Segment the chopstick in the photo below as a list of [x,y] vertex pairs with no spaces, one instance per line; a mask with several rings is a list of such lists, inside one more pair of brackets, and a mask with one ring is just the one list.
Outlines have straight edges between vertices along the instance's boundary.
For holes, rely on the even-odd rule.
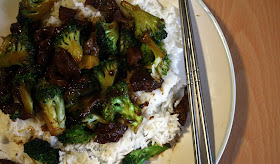
[[[195,160],[196,164],[202,164],[202,155],[206,155],[207,163],[209,164],[213,163],[211,152],[211,148],[210,144],[208,131],[203,98],[199,69],[196,51],[190,13],[189,2],[188,0],[179,0],[179,5],[181,13],[181,18],[183,38],[184,52],[185,62],[186,66],[187,84],[187,88],[189,100],[189,104],[191,113],[192,123],[191,122],[192,130],[193,141]],[[203,145],[205,150],[205,154],[201,154],[201,145]],[[200,143],[201,134],[202,132],[203,143]]]

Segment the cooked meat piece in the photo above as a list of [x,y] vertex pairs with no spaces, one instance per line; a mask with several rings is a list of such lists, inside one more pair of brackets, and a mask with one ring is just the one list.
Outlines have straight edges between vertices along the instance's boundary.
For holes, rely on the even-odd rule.
[[150,74],[146,69],[142,67],[138,67],[135,71],[136,73],[133,74],[130,80],[130,82],[134,92],[138,91],[142,91],[151,92],[156,89],[161,87],[161,85],[163,81],[159,82],[153,79]]
[[48,66],[55,51],[54,48],[53,44],[53,40],[60,30],[59,28],[51,27],[46,27],[35,32],[34,39],[37,44],[38,48],[38,52],[37,61],[38,65],[44,67]]
[[4,68],[0,68],[0,93],[1,91],[4,92],[9,92],[12,88],[12,84],[11,82],[15,76],[17,71],[18,71],[19,67],[20,66],[12,66],[10,67]]
[[116,9],[117,7],[118,9],[118,6],[115,0],[86,0],[85,5],[90,5],[97,9],[101,11],[112,10]]
[[20,34],[22,29],[20,24],[18,22],[16,23],[11,24],[11,25],[10,29],[11,33]]
[[32,117],[33,116],[31,116],[26,113],[25,112],[23,104],[19,103],[10,103],[12,104],[8,104],[1,107],[4,114],[14,114],[17,110],[19,113],[19,118],[23,120],[25,120]]
[[101,100],[99,97],[95,96],[86,96],[92,93],[95,94],[95,91],[98,90],[99,86],[95,86],[96,84],[95,82],[91,81],[87,75],[84,75],[74,80],[67,86],[65,91],[64,94],[64,98],[70,107],[77,103],[78,99],[82,96],[84,96],[90,99],[84,103],[83,103],[85,111],[82,111],[83,115],[88,114],[92,108],[97,109],[99,109],[100,108],[99,103]]
[[99,56],[99,49],[96,38],[96,37],[97,36],[92,33],[90,37],[87,41],[84,46],[84,55],[88,55]]
[[79,68],[78,65],[73,58],[66,50],[62,49],[59,50],[61,51],[56,52],[56,53],[53,58],[53,63],[56,67],[58,72],[66,79],[68,80],[71,79],[78,77],[80,74],[81,73]]
[[86,0],[85,5],[90,5],[99,10],[105,18],[107,22],[108,21],[110,22],[112,21],[114,17],[113,16],[115,11],[118,7],[118,6],[115,0]]
[[14,162],[6,159],[0,159],[0,164],[16,164]]
[[127,51],[127,61],[130,66],[135,65],[139,62],[137,61],[140,61],[142,57],[142,53],[140,49],[137,47],[129,47]]
[[40,42],[45,40],[49,38],[53,38],[59,33],[61,29],[56,27],[47,27],[43,28],[39,30],[36,31],[34,37],[34,41],[36,42]]
[[179,117],[179,122],[183,127],[185,123],[189,112],[189,102],[187,92],[185,88],[185,92],[183,97],[179,104],[178,104],[174,110],[174,114],[178,114],[179,115],[178,119]]
[[127,24],[129,23],[129,20],[123,16],[123,15],[120,9],[118,7],[114,12],[113,16],[114,20],[120,23]]
[[83,91],[86,85],[88,88],[88,79],[89,81],[88,77],[84,76],[82,77],[81,77],[75,80],[68,84],[64,93],[64,100],[66,100],[66,103],[72,106],[73,105],[78,101],[78,99]]
[[59,19],[63,21],[67,21],[73,19],[74,19],[75,15],[77,14],[77,10],[75,10],[61,6],[60,5],[59,12]]
[[123,135],[127,129],[127,126],[123,125],[125,124],[118,123],[114,123],[104,124],[98,123],[100,124],[97,124],[95,132],[97,136],[97,139],[96,137],[95,142],[102,144],[104,144],[110,142],[118,142],[119,140]]
[[49,79],[49,80],[52,84],[57,85],[61,87],[66,87],[68,85],[68,81],[58,73],[56,68],[55,65],[50,65],[52,66],[48,67],[47,71],[47,75],[46,75]]
[[91,113],[92,110],[94,110],[94,112],[99,114],[99,112],[100,114],[103,108],[104,99],[100,97],[96,96],[95,96],[90,99],[88,104],[87,105],[89,106],[87,106],[83,109],[82,110],[79,117],[80,119],[84,119],[86,115],[87,116],[90,112]]

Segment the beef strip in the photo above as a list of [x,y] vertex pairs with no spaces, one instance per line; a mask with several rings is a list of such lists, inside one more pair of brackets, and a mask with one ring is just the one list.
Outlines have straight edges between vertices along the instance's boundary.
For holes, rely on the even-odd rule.
[[51,83],[55,85],[57,85],[61,87],[66,87],[68,85],[68,81],[58,73],[56,68],[55,64],[50,65],[47,69],[46,78],[47,76],[50,82]]
[[51,83],[58,86],[62,87],[66,87],[68,85],[68,81],[56,72],[56,69],[53,67],[49,67],[47,71],[47,76],[49,79],[50,83]]
[[178,105],[174,108],[174,114],[178,114],[179,122],[183,127],[185,123],[189,112],[189,102],[186,89],[185,90],[184,95],[182,99]]
[[104,17],[106,21],[111,22],[113,20],[114,16],[114,11],[118,9],[118,5],[115,0],[86,0],[85,5],[90,5],[99,10]]
[[118,5],[115,0],[86,0],[85,5],[90,5],[97,9],[101,11],[112,10],[116,9],[117,7],[118,9]]
[[19,114],[19,118],[23,120],[25,120],[32,117],[32,116],[29,115],[25,112],[23,104],[19,103],[10,103],[12,104],[8,104],[1,107],[4,114],[10,114],[10,115],[15,113],[16,111],[20,112],[17,114]]
[[81,77],[69,83],[64,93],[64,99],[68,105],[73,106],[78,100],[78,99],[83,91],[86,85],[86,87],[88,87],[88,83],[89,81],[88,77],[84,76],[82,77]]
[[62,21],[68,21],[72,19],[74,19],[75,15],[77,14],[77,10],[75,10],[61,6],[60,5],[59,12],[59,19]]
[[77,64],[71,55],[65,50],[61,48],[61,49],[56,52],[52,59],[52,63],[51,64],[48,68],[47,73],[48,78],[49,76],[49,81],[53,84],[63,87],[66,87],[68,84],[68,80],[70,80],[79,77],[80,73],[81,73],[79,68]]
[[97,56],[98,58],[99,54],[99,47],[97,43],[96,36],[96,35],[92,33],[90,37],[86,42],[84,46],[84,55],[90,55]]
[[98,96],[95,96],[91,98],[88,103],[87,106],[84,107],[81,111],[80,116],[79,114],[79,119],[83,119],[94,110],[94,113],[101,114],[101,112],[103,109],[103,107],[104,99]]
[[12,96],[13,90],[13,84],[12,82],[15,75],[19,68],[18,66],[11,66],[13,67],[1,68],[0,69],[0,109],[2,109],[4,105],[11,103],[15,102],[14,101],[13,94]]
[[153,79],[150,74],[146,69],[142,67],[138,67],[135,71],[136,73],[133,74],[130,80],[130,82],[134,92],[141,91],[151,92],[156,89],[161,87],[163,81],[159,82]]
[[142,57],[142,53],[140,49],[141,48],[135,47],[129,47],[127,51],[127,61],[130,66],[135,65],[140,61]]
[[78,77],[80,74],[81,73],[79,68],[78,65],[73,58],[66,50],[62,49],[59,50],[54,56],[53,60],[59,73],[68,80],[72,78]]
[[21,26],[18,22],[16,23],[11,24],[11,25],[10,29],[11,33],[16,34],[20,34],[22,30],[22,27]]
[[51,27],[47,27],[36,31],[34,36],[34,40],[38,47],[37,64],[43,67],[44,67],[48,66],[55,51],[53,44],[54,39],[60,31],[60,28]]
[[98,123],[96,127],[96,128],[95,132],[97,136],[95,140],[95,142],[102,144],[104,144],[110,142],[118,142],[119,140],[123,135],[127,129],[127,126],[123,125],[125,124],[118,123],[114,123],[104,124]]
[[0,164],[16,164],[14,162],[6,159],[0,159]]
[[12,87],[12,83],[11,83],[16,74],[17,70],[18,72],[19,66],[12,66],[10,67],[4,68],[0,68],[0,92],[7,92],[11,91]]
[[[87,74],[86,74],[74,80],[67,86],[65,91],[64,94],[64,98],[69,106],[74,106],[72,105],[76,104],[79,99],[79,98],[83,96],[88,97],[87,95],[98,92],[99,88],[100,87],[95,85],[97,85],[97,82],[92,81],[88,76]],[[94,96],[86,103],[83,104],[86,105],[86,104],[88,105],[84,107],[86,111],[87,112],[82,111],[82,113],[86,113],[92,109],[90,108],[97,108],[99,100],[100,99],[96,96]]]
[[129,25],[130,24],[130,20],[129,20],[123,16],[123,15],[120,9],[118,8],[116,9],[115,10],[113,15],[113,19],[119,23],[126,25]]

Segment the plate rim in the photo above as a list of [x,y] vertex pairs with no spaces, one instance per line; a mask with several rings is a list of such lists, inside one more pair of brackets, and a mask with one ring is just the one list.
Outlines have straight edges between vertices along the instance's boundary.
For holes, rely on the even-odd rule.
[[219,162],[225,149],[229,139],[233,124],[235,112],[236,102],[236,83],[234,67],[232,57],[225,37],[217,21],[212,13],[206,5],[202,0],[196,0],[199,4],[206,12],[212,21],[220,37],[227,56],[227,58],[229,65],[231,76],[231,84],[232,88],[231,89],[232,93],[231,112],[230,110],[229,122],[226,129],[226,134],[224,138],[221,146],[219,151],[217,152],[216,157],[216,164]]

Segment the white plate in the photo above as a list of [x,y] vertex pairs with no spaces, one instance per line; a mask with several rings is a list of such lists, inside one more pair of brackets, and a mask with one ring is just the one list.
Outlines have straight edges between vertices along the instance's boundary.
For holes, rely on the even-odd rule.
[[[233,65],[230,52],[224,36],[216,20],[205,4],[200,0],[191,0],[191,7],[192,21],[197,49],[197,53],[200,66],[200,71],[204,96],[207,117],[208,119],[208,127],[211,139],[210,140],[212,148],[212,153],[215,163],[218,163],[226,146],[231,130],[234,117],[236,97],[236,90],[235,77]],[[188,125],[183,128],[183,135],[178,144],[176,144],[175,148],[166,152],[151,163],[172,164],[195,163],[191,131],[191,127]],[[178,6],[178,2],[176,1],[160,0],[164,7],[172,4]]]
[[[209,10],[201,0],[191,0],[193,27],[194,25],[195,38],[197,49],[200,66],[201,75],[204,94],[205,105],[207,110],[208,126],[210,133],[212,149],[215,162],[218,163],[226,146],[230,133],[234,117],[236,91],[234,70],[230,52],[223,34],[217,22]],[[176,164],[187,163],[194,163],[194,157],[190,125],[183,128],[183,135],[178,143],[173,150],[169,150],[157,159],[152,161],[152,163],[161,163],[165,164],[170,163]],[[0,0],[0,19],[1,23],[0,28],[0,36],[6,36],[9,32],[10,24],[16,22],[16,17],[18,9],[18,2],[21,0]],[[177,1],[159,0],[165,7],[171,4],[179,6],[178,5]]]

